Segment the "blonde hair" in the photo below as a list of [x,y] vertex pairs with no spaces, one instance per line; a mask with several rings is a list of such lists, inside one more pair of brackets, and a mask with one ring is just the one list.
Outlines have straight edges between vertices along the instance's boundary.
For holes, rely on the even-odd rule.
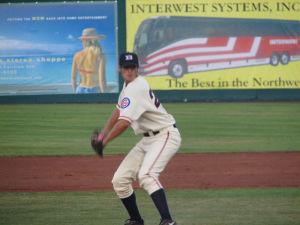
[[83,39],[81,40],[84,47],[87,52],[86,58],[87,60],[87,66],[92,67],[95,62],[100,59],[103,54],[104,54],[102,48],[102,47],[98,40],[93,40],[95,39],[90,40],[86,39]]

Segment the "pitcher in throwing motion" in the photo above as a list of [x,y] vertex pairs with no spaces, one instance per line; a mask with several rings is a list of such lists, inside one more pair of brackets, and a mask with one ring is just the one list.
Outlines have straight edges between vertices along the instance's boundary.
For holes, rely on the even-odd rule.
[[128,154],[124,159],[115,173],[112,181],[114,189],[127,210],[130,218],[125,221],[125,225],[144,225],[144,222],[139,212],[136,201],[136,197],[131,183],[138,178],[141,187],[146,190],[151,197],[161,217],[160,225],[178,225],[171,217],[163,187],[159,180],[159,176],[170,160],[178,150],[181,144],[181,137],[175,123],[175,119],[167,112],[151,90],[149,84],[143,78],[138,75],[139,62],[136,53],[123,53],[119,59],[119,69],[124,79],[124,85],[119,97],[118,103],[106,125],[98,137],[104,146],[124,132],[131,125],[136,135],[143,135],[143,137]]

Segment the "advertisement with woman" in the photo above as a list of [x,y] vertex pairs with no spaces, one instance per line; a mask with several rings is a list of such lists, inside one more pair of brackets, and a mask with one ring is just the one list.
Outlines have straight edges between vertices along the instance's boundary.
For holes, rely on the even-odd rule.
[[119,89],[118,84],[118,76],[116,60],[118,56],[116,34],[117,21],[116,16],[116,2],[95,2],[83,3],[47,3],[25,4],[0,4],[0,11],[0,95],[70,94],[75,93],[81,94],[92,93],[117,93]]

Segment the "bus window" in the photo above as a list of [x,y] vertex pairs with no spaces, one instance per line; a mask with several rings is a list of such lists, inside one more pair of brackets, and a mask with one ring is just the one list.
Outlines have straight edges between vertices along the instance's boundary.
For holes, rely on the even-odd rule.
[[148,41],[147,38],[148,40],[148,35],[145,33],[141,33],[140,37],[139,38],[138,47],[140,48],[146,45]]
[[136,38],[136,43],[139,48],[140,48],[147,44],[148,40],[148,35],[150,32],[150,28],[152,23],[151,22],[153,21],[149,20],[147,20],[143,22],[140,27],[137,33]]
[[299,22],[295,22],[291,23],[291,22],[288,23],[284,21],[283,20],[280,24],[285,33],[286,36],[299,36],[300,34],[300,24]]
[[166,39],[168,42],[172,42],[174,40],[174,36],[172,28],[168,27],[165,29],[167,30],[167,34]]
[[143,57],[148,54],[149,37],[151,33],[152,25],[154,21],[155,20],[150,19],[148,20],[143,21],[138,30],[136,34],[134,46],[134,51],[141,57]]
[[201,36],[202,28],[201,23],[196,21],[190,21],[186,19],[182,18],[184,19],[172,19],[167,22],[167,30],[168,34],[167,39],[168,43],[170,43],[190,38],[200,37]]
[[160,48],[163,44],[164,46],[165,36],[166,36],[165,33],[164,19],[160,20],[158,20],[154,26],[154,28],[151,35],[148,36],[150,36],[150,40],[149,43],[151,46],[151,48],[155,49]]

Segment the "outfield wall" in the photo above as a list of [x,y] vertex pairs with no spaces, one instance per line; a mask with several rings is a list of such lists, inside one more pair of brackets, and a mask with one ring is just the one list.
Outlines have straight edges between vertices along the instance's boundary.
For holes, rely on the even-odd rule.
[[[148,78],[148,81],[156,94],[162,102],[220,102],[227,101],[231,102],[238,101],[300,101],[300,89],[296,86],[300,83],[299,65],[294,63],[293,73],[290,79],[294,79],[297,85],[290,88],[272,88],[272,83],[266,88],[263,87],[258,89],[254,87],[233,88],[221,89],[209,89],[201,87],[186,89],[183,88],[185,84],[192,84],[196,78],[199,83],[203,82],[213,84],[213,79],[209,81],[200,74],[195,78],[189,75],[185,78],[177,79],[169,77],[158,77]],[[0,95],[0,104],[39,103],[107,103],[116,102],[118,97],[119,92],[122,86],[122,78],[120,74],[117,74],[118,90],[110,93],[92,94],[75,94],[69,93],[59,94],[49,94],[45,93],[37,94],[18,94]],[[148,10],[139,8],[141,6],[133,5],[137,2],[134,0],[119,0],[117,1],[93,1],[97,3],[108,2],[116,3],[117,13],[117,35],[116,39],[117,45],[117,55],[121,52],[132,51],[132,43],[133,35],[136,31],[137,27],[143,19],[153,16],[160,16],[162,9],[157,10],[160,13],[152,14],[153,10],[149,11],[147,15],[143,14],[140,18],[136,19],[139,23],[130,28],[132,16],[138,16],[136,12],[143,12]],[[300,6],[290,3],[293,5],[288,5],[284,8],[280,8],[280,10],[288,10],[291,14],[299,12]],[[271,5],[263,5],[261,10],[270,10]],[[200,7],[199,5],[193,5],[191,0],[191,5],[187,5],[187,7],[194,7],[194,10]],[[253,67],[247,71],[247,73],[256,72],[256,69]],[[167,88],[158,86],[164,82],[169,85]],[[216,76],[216,71],[213,71],[208,74],[211,77]],[[232,76],[232,81],[225,81],[228,83],[234,83],[236,76]],[[257,0],[252,0],[255,7],[259,4]],[[14,4],[21,3],[24,1],[14,1]],[[0,92],[5,90],[0,84]],[[50,2],[42,0],[38,3],[45,3]],[[53,0],[54,3],[63,3],[60,1]],[[80,1],[80,3],[88,3],[91,1]],[[131,20],[128,24],[126,29],[126,20]],[[76,4],[76,2],[66,1],[66,3],[72,3]],[[263,71],[260,66],[259,75]],[[219,80],[215,77],[215,84]],[[9,88],[12,86],[6,85],[5,88]],[[127,3],[127,16],[126,13],[126,1]],[[164,7],[161,3],[158,7]],[[35,89],[29,85],[28,88]],[[221,5],[223,0],[219,0]],[[193,10],[190,8],[185,8],[188,10]],[[268,67],[265,72],[268,73]],[[231,70],[225,70],[226,73]],[[269,79],[278,79],[272,77]],[[281,80],[276,83],[282,83]],[[284,69],[288,67],[280,67]],[[237,3],[239,0],[235,0]],[[273,7],[279,7],[278,5]],[[246,83],[240,83],[245,85]]]

